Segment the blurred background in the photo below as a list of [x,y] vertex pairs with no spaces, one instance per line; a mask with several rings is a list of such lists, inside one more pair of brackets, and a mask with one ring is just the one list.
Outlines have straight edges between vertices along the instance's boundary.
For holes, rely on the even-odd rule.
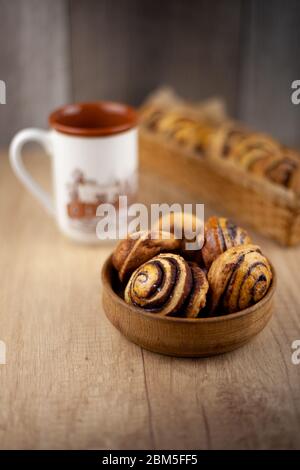
[[138,106],[148,93],[160,85],[170,85],[184,97],[194,100],[215,96],[224,97],[230,114],[256,129],[266,131],[290,145],[300,146],[299,118],[300,107],[291,103],[291,82],[300,78],[300,0],[84,0],[0,0],[0,79],[6,81],[7,91],[6,105],[0,105],[0,145],[5,148],[16,131],[24,127],[33,126],[47,127],[47,115],[54,108],[66,102],[101,99],[122,100]]

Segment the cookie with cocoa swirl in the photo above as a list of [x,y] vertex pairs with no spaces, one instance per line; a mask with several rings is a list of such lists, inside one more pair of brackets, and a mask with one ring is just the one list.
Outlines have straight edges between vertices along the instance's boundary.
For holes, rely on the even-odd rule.
[[193,318],[201,315],[202,311],[206,305],[206,300],[207,294],[209,287],[208,281],[205,272],[194,262],[187,262],[192,272],[193,284],[189,295],[187,301],[183,307],[183,311],[186,317]]
[[144,231],[132,233],[125,239],[120,241],[113,252],[112,261],[113,265],[118,272],[118,275],[121,282],[126,281],[135,269],[148,260],[162,252],[179,252],[181,247],[181,240],[175,238],[173,234],[161,231],[154,230],[152,231]]
[[261,252],[259,246],[248,244],[231,248],[219,256],[212,264],[208,273],[208,280],[210,287],[210,311],[212,315],[219,311],[220,314],[233,313],[242,310],[256,303],[264,297],[268,290],[272,280],[272,270],[268,260]]
[[171,253],[165,253],[151,259],[139,267],[131,276],[126,287],[124,295],[125,300],[128,304],[132,304],[155,314],[165,315],[180,315],[188,317],[196,317],[205,305],[208,288],[208,283],[204,272],[194,263],[187,263],[181,256]]
[[[193,213],[179,211],[181,212],[172,212],[161,215],[154,225],[154,229],[164,231],[170,232],[182,240],[181,245],[181,254],[188,260],[194,261],[199,264],[203,265],[202,258],[201,249],[203,245],[204,238],[203,233],[203,221]],[[191,249],[191,244],[195,245],[195,249]]]
[[203,261],[206,268],[209,269],[212,263],[220,254],[232,247],[251,243],[251,239],[246,230],[238,226],[228,219],[227,218],[212,216],[206,222],[204,228],[204,244],[201,252]]

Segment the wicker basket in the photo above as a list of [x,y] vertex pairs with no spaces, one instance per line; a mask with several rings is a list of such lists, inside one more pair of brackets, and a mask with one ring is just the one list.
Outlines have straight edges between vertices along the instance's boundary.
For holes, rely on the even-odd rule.
[[282,244],[291,246],[300,243],[300,201],[294,192],[281,187],[245,171],[241,170],[227,160],[217,160],[205,158],[190,152],[146,129],[141,126],[140,133],[140,165],[146,171],[151,171],[159,174],[167,180],[172,182],[189,191],[197,197],[201,203],[206,203],[235,218],[239,222],[248,224],[261,233],[276,240]]

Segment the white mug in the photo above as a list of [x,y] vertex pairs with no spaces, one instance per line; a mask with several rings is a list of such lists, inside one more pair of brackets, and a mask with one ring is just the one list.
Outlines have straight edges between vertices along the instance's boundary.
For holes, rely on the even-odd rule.
[[[32,194],[41,202],[47,212],[54,216],[61,231],[66,235],[77,241],[88,242],[97,242],[96,228],[97,224],[96,209],[102,203],[111,203],[118,209],[119,195],[126,195],[131,201],[135,196],[137,182],[137,117],[134,109],[126,105],[110,102],[95,102],[67,105],[53,112],[49,117],[50,130],[26,129],[19,132],[12,141],[10,148],[10,159],[12,167],[18,177]],[[36,141],[40,143],[51,157],[54,191],[54,201],[38,184],[25,169],[22,159],[22,146],[29,141]]]

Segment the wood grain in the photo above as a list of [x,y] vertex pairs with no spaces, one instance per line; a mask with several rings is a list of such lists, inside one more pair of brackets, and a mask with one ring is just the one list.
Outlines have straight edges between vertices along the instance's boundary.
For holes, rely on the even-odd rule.
[[91,0],[87,2],[70,0],[70,16],[72,36],[72,55],[74,94],[76,100],[105,99],[124,100],[133,104],[140,104],[148,93],[158,86],[164,84],[173,86],[178,92],[187,98],[198,100],[212,95],[225,96],[231,112],[236,111],[238,82],[240,20],[241,0],[226,2],[206,0],[168,0],[161,2],[130,0],[103,1]]
[[[9,168],[7,154],[0,157],[0,264],[2,272],[0,294],[0,338],[7,344],[7,365],[0,365],[0,448],[100,448],[207,449],[300,448],[299,426],[300,422],[300,367],[291,363],[291,342],[300,338],[299,297],[299,249],[285,249],[254,234],[254,238],[272,260],[278,275],[278,284],[275,313],[266,329],[246,346],[232,353],[207,359],[176,359],[148,352],[129,342],[107,321],[100,305],[100,272],[103,261],[111,250],[111,246],[89,247],[73,244],[60,235],[54,223],[17,181]],[[149,174],[141,174],[142,199],[148,202],[194,201],[189,194],[171,186],[162,186],[160,179]],[[31,155],[28,164],[43,184],[49,185],[47,160]]]
[[100,1],[60,0],[16,0],[12,1],[0,0],[1,23],[0,38],[0,79],[7,82],[7,104],[0,107],[0,145],[7,145],[16,131],[26,126],[46,126],[47,115],[55,107],[69,101],[80,100],[113,99],[139,104],[154,88],[163,84],[170,85],[186,98],[197,100],[217,94],[227,101],[230,113],[255,128],[267,131],[289,145],[300,146],[298,127],[299,107],[291,103],[291,82],[299,78],[300,72],[298,56],[299,32],[299,1],[289,0],[288,8],[284,0],[261,1],[232,0],[228,3],[217,0],[166,0],[162,2],[131,0]]
[[262,1],[258,0],[244,1],[242,12],[241,33],[241,56],[239,80],[239,93],[238,118],[256,129],[260,129],[273,135],[287,145],[300,147],[299,130],[299,107],[291,102],[291,83],[300,76],[300,63],[298,59],[300,36],[299,26],[300,10],[300,3],[296,0],[291,0],[287,3],[283,0]]
[[0,79],[5,80],[7,92],[6,104],[0,107],[0,146],[7,145],[16,132],[25,127],[41,126],[46,127],[49,112],[56,107],[71,100],[70,66],[71,62],[70,54],[68,20],[68,0],[45,1],[33,0],[16,0],[12,2],[0,0],[1,23],[0,38]]

